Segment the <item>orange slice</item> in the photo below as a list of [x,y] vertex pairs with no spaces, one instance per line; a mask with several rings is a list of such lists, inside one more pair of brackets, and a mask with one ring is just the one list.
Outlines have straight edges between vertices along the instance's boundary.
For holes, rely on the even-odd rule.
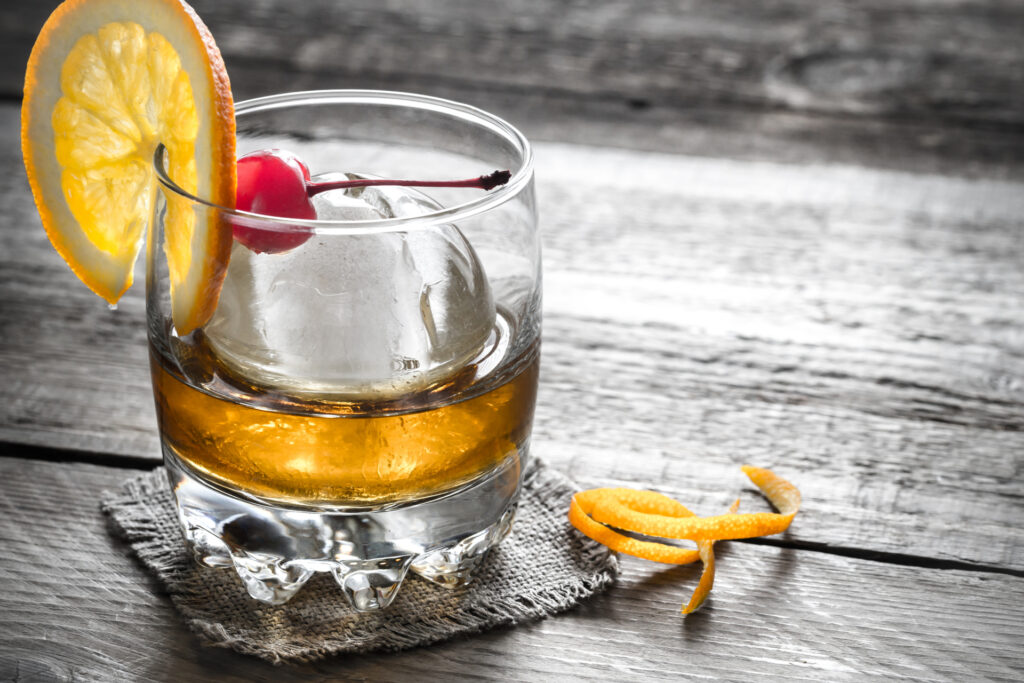
[[[235,205],[235,124],[230,86],[222,58],[207,28],[189,6],[179,0],[66,0],[47,20],[34,45],[27,68],[22,111],[22,147],[28,178],[42,222],[54,247],[89,288],[112,304],[132,285],[134,265],[153,212],[157,184],[152,158],[159,142],[167,147],[170,178],[188,192],[221,205]],[[179,334],[186,334],[206,322],[213,313],[231,249],[231,228],[211,214],[169,194],[164,224],[165,246],[171,283],[172,315]]]

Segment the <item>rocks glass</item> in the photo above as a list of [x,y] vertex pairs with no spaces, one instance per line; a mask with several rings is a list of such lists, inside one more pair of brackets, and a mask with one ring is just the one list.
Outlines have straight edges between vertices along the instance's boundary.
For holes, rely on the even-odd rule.
[[[316,196],[317,221],[278,219],[226,209],[185,193],[169,179],[162,147],[155,158],[160,185],[148,247],[147,310],[153,381],[163,452],[186,544],[201,564],[235,569],[253,598],[272,604],[285,603],[316,572],[329,572],[357,611],[375,610],[390,604],[409,571],[448,588],[467,583],[480,560],[510,531],[528,452],[538,377],[540,326],[540,255],[530,147],[523,135],[504,121],[472,107],[426,96],[374,91],[319,91],[272,96],[237,104],[238,154],[273,148],[291,150],[307,163],[315,180],[368,176],[433,179],[472,177],[498,168],[512,171],[510,183],[492,190],[374,187],[332,191]],[[164,233],[169,208],[247,234],[273,238],[301,234],[295,246],[258,254],[236,239],[214,313],[202,327],[180,335],[173,323]]]

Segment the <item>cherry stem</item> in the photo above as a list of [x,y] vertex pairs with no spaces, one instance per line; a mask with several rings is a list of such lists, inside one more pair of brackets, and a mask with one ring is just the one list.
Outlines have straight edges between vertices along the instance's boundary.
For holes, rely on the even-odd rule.
[[506,170],[495,172],[475,178],[452,181],[424,181],[377,179],[361,179],[337,181],[311,182],[307,183],[307,195],[311,197],[330,190],[373,186],[441,187],[464,188],[476,188],[487,190],[508,183],[512,174]]

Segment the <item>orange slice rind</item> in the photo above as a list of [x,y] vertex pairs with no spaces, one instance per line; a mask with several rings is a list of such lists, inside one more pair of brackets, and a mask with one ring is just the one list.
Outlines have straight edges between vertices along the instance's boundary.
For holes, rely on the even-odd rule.
[[[156,144],[163,143],[168,150],[170,178],[186,191],[220,205],[233,206],[235,187],[235,141],[233,105],[225,67],[211,35],[194,11],[181,0],[67,0],[53,12],[38,36],[28,64],[22,110],[22,147],[29,183],[44,226],[53,246],[88,287],[112,304],[132,285],[134,265],[153,213],[157,183],[152,164]],[[183,200],[168,200],[164,241],[171,283],[172,314],[179,333],[186,334],[212,316],[231,247],[230,226]]]
[[[736,500],[725,515],[698,517],[681,503],[660,493],[623,488],[601,488],[576,493],[570,502],[569,521],[581,533],[615,551],[658,562],[680,564],[702,560],[703,568],[698,585],[682,613],[687,615],[698,609],[705,601],[713,586],[715,574],[714,541],[747,538],[773,534],[786,530],[799,509],[801,502],[800,492],[794,485],[769,470],[745,465],[742,470],[779,512],[738,514],[740,500]],[[666,543],[663,539],[689,540],[697,542],[697,551]],[[653,540],[642,540],[623,535],[616,528],[647,536]]]

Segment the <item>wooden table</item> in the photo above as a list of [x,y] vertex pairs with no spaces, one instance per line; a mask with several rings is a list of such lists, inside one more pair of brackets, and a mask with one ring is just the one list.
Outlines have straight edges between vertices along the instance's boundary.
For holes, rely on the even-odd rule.
[[747,509],[765,509],[737,469],[744,461],[772,468],[801,486],[805,506],[787,535],[720,545],[717,586],[703,611],[684,619],[678,609],[696,582],[700,567],[673,568],[624,557],[618,585],[567,614],[424,649],[279,668],[227,651],[202,648],[125,546],[109,537],[97,506],[99,492],[160,461],[146,359],[142,288],[132,290],[114,313],[78,283],[46,241],[30,197],[18,150],[20,86],[26,54],[53,0],[0,7],[0,198],[0,441],[0,679],[98,679],[263,680],[602,679],[1021,680],[1024,667],[1024,5],[1006,0],[779,0],[775,1],[523,0],[504,2],[196,0],[224,53],[237,99],[298,88],[357,87],[413,90],[475,103],[516,123],[536,142],[538,194],[545,239],[545,309],[542,381],[534,440],[536,453],[583,485],[655,487],[710,515],[743,490]]

